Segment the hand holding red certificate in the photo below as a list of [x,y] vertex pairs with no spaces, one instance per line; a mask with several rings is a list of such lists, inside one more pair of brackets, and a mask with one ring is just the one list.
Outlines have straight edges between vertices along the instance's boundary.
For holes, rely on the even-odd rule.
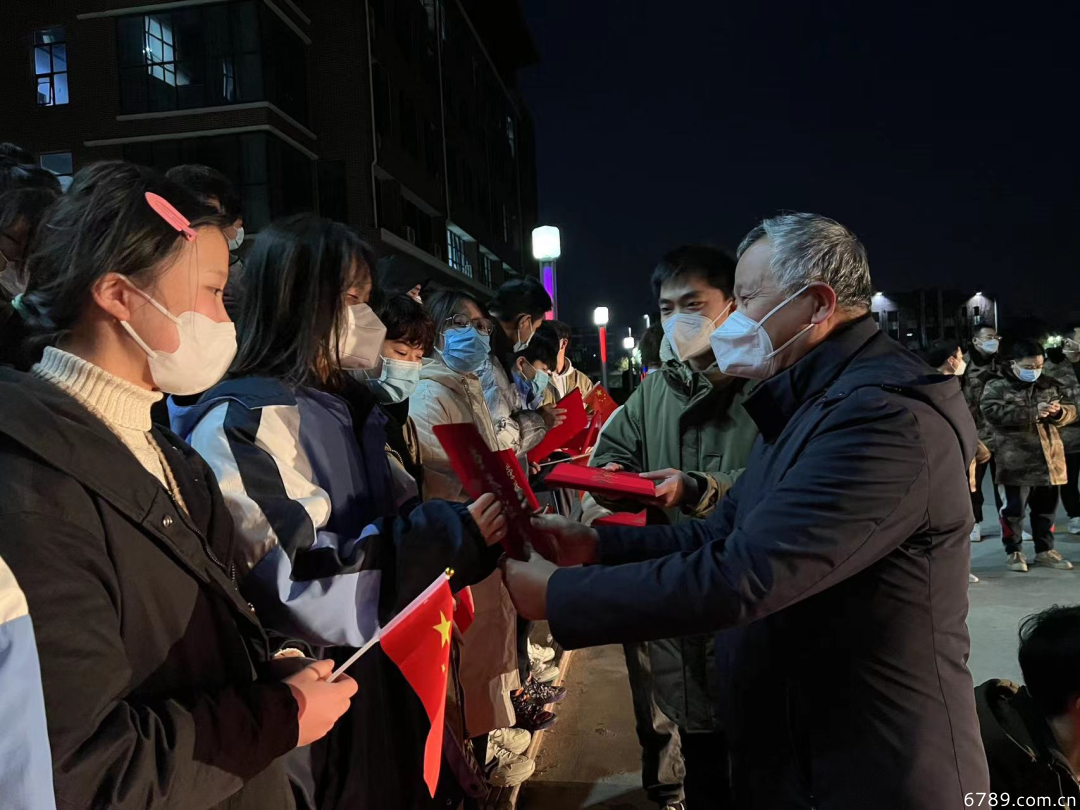
[[572,439],[586,429],[588,421],[580,390],[575,389],[557,403],[558,407],[565,411],[564,421],[551,428],[540,443],[526,454],[530,462],[540,462],[556,451],[565,448]]
[[507,553],[517,559],[526,559],[524,544],[528,542],[541,548],[544,540],[538,537],[530,522],[531,513],[523,504],[523,500],[531,506],[537,502],[517,459],[510,451],[499,454],[491,451],[472,423],[434,425],[434,432],[447,454],[454,471],[460,478],[467,494],[475,499],[491,492],[501,503],[509,526],[502,543]]
[[548,486],[575,489],[594,493],[617,499],[627,497],[650,500],[655,497],[656,488],[653,482],[634,473],[616,472],[590,467],[581,467],[571,464],[564,464],[555,467],[545,479]]

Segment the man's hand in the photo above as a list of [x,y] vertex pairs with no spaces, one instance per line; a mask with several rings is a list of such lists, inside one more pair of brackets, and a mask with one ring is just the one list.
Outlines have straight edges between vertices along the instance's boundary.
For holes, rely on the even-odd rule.
[[518,615],[529,620],[542,620],[547,618],[547,591],[549,580],[558,567],[545,559],[528,546],[529,558],[525,563],[505,556],[502,562],[504,583],[510,595]]
[[470,514],[476,523],[488,546],[494,545],[506,538],[508,526],[501,502],[492,493],[486,493],[467,507]]
[[327,734],[339,718],[349,707],[351,698],[357,691],[357,682],[343,673],[333,684],[326,681],[334,671],[334,662],[330,660],[319,660],[284,681],[290,688],[299,708],[298,724],[299,728],[297,747],[305,746],[320,739]]
[[532,518],[532,526],[544,535],[545,549],[558,565],[564,567],[598,563],[598,548],[599,538],[597,532],[592,528],[558,515],[537,515]]
[[640,477],[657,482],[655,497],[651,499],[646,499],[646,503],[669,509],[695,503],[700,499],[699,487],[696,481],[688,474],[673,468],[668,468],[656,471],[640,473]]
[[607,471],[616,472],[620,472],[624,471],[623,465],[616,463],[612,462],[605,465],[600,469]]
[[553,405],[545,405],[537,410],[549,430],[563,423],[566,418],[566,410]]

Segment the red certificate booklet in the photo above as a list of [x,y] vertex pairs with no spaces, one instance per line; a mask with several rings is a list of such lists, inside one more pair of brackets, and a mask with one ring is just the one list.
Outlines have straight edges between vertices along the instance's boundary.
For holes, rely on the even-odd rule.
[[554,452],[567,447],[569,442],[587,427],[588,420],[581,394],[579,389],[574,389],[571,393],[559,400],[556,407],[566,409],[565,422],[549,430],[540,443],[527,453],[528,461],[536,463],[542,461]]
[[584,400],[584,404],[592,413],[601,415],[604,422],[608,420],[617,408],[617,405],[610,395],[602,385],[597,384],[591,390]]
[[554,467],[546,477],[545,482],[548,486],[581,490],[617,498],[625,497],[640,498],[651,498],[655,496],[655,483],[634,473],[622,472],[613,472],[591,467],[582,467],[565,463]]
[[646,525],[647,516],[646,511],[636,513],[620,512],[599,518],[593,522],[593,526],[621,526],[642,527]]
[[522,504],[522,498],[533,505],[537,501],[512,450],[499,454],[490,450],[472,423],[435,425],[433,430],[447,454],[454,470],[460,478],[467,494],[474,500],[486,493],[493,493],[502,504],[509,522],[509,529],[503,545],[508,554],[518,559],[525,559],[523,546],[526,541],[539,548],[545,546],[541,538],[539,543],[530,521],[530,514]]

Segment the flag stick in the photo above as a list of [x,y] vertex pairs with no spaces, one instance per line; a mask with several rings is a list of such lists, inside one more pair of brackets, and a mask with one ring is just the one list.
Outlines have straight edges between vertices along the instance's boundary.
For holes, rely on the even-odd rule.
[[381,634],[380,630],[361,648],[358,650],[345,662],[329,677],[328,682],[333,682],[347,669],[374,646],[380,640]]

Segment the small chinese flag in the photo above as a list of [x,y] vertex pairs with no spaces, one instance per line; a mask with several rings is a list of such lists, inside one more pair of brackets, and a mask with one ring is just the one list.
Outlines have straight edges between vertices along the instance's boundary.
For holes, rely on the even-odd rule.
[[471,589],[471,587],[466,587],[457,594],[457,602],[454,614],[454,621],[457,625],[459,630],[463,635],[469,628],[475,619],[475,603]]
[[439,778],[454,606],[454,599],[449,586],[449,577],[443,574],[381,630],[380,640],[384,653],[394,662],[422,702],[431,723],[424,749],[424,778],[433,799]]

